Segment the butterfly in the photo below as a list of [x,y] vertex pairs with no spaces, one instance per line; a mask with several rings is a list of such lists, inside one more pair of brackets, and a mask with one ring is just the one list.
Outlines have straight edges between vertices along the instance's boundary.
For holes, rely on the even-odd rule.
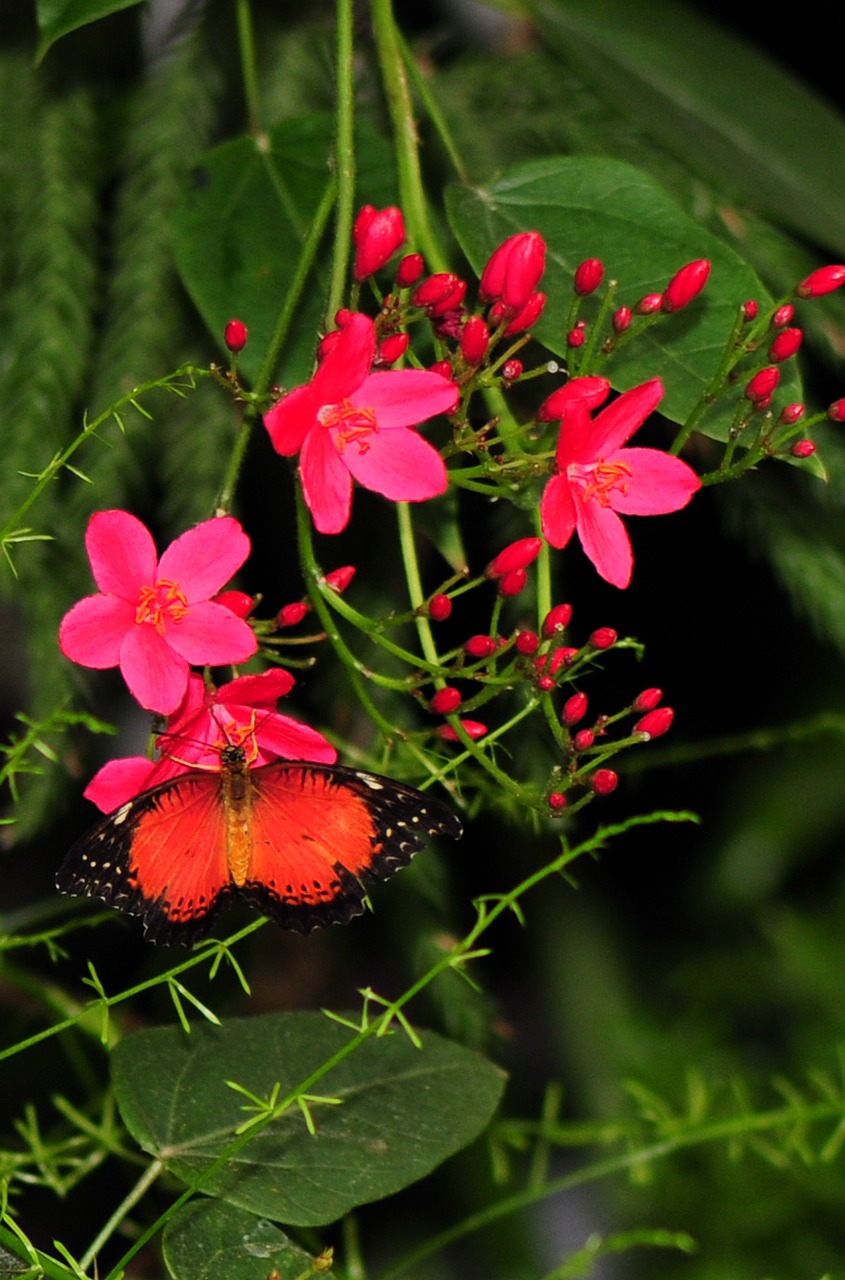
[[363,912],[367,888],[405,866],[431,835],[461,836],[463,827],[455,814],[442,801],[386,777],[346,767],[285,760],[250,768],[243,746],[227,745],[220,752],[220,771],[192,770],[152,786],[102,819],[70,849],[57,875],[57,889],[69,895],[89,895],[142,920],[146,937],[155,943],[189,945],[203,936],[220,910],[236,900],[253,905],[285,928],[302,933],[333,923],[344,923]]

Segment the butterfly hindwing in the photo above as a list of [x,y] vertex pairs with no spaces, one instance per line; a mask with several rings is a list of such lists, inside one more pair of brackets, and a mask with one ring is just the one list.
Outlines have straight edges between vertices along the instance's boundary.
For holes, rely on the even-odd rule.
[[400,783],[362,771],[335,766],[283,761],[250,770],[237,750],[221,757],[221,772],[187,772],[148,790],[103,819],[71,848],[58,874],[57,884],[62,893],[90,895],[143,920],[146,936],[154,942],[190,944],[204,934],[220,908],[238,897],[269,915],[284,927],[303,933],[331,923],[343,923],[362,912],[367,886],[388,877],[409,861],[431,835],[461,836],[461,823],[444,803]]

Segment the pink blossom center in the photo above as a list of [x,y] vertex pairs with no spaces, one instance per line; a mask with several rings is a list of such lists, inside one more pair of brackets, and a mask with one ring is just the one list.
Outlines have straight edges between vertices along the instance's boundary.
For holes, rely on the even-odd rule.
[[135,618],[137,624],[149,624],[154,626],[159,635],[164,635],[168,623],[179,623],[188,612],[188,600],[177,584],[168,580],[158,580],[155,585],[142,587],[139,595]]
[[611,495],[617,490],[624,495],[628,493],[628,479],[632,473],[632,467],[622,462],[605,463],[601,458],[598,462],[589,465],[571,464],[567,469],[568,478],[584,483],[583,501],[587,502],[596,498],[602,507],[611,507]]
[[324,406],[318,412],[318,419],[322,426],[334,429],[333,439],[338,452],[342,454],[346,446],[353,443],[357,444],[359,453],[366,453],[370,446],[368,440],[369,435],[379,429],[373,408],[353,407],[347,399],[337,404]]

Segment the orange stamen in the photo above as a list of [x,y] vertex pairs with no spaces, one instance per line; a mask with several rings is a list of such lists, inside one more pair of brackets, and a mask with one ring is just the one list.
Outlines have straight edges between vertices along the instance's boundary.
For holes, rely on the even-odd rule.
[[611,495],[616,489],[624,495],[628,493],[627,479],[632,475],[632,468],[627,464],[620,462],[608,463],[601,460],[589,469],[589,474],[583,494],[584,502],[596,498],[601,506],[606,507],[611,506]]
[[168,580],[160,580],[153,586],[146,586],[141,589],[136,610],[135,621],[139,624],[147,623],[153,625],[159,634],[163,635],[168,622],[180,622],[188,612],[188,604],[186,596],[182,593],[177,584]]
[[323,426],[336,428],[337,434],[334,439],[338,452],[342,453],[347,444],[356,443],[361,454],[370,448],[367,437],[379,428],[373,408],[354,408],[347,399],[337,404],[325,406],[318,412],[318,419]]

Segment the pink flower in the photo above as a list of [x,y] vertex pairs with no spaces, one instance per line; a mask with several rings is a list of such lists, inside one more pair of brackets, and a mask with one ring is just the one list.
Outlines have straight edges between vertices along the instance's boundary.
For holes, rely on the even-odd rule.
[[207,520],[176,539],[158,561],[152,537],[141,521],[123,510],[94,513],[86,530],[86,545],[93,576],[102,593],[83,598],[63,617],[58,641],[63,654],[72,661],[98,670],[119,666],[131,693],[144,708],[166,714],[173,712],[184,697],[191,665],[221,665],[245,661],[255,653],[258,644],[249,625],[224,605],[210,601],[247,559],[251,544],[237,521],[229,517]]
[[630,515],[654,515],[672,512],[685,506],[701,484],[692,469],[679,459],[655,449],[622,447],[660,402],[664,388],[657,377],[623,393],[592,420],[586,404],[578,398],[563,406],[561,430],[556,453],[556,473],[545,487],[540,509],[543,535],[552,546],[562,549],[576,530],[584,550],[601,576],[616,587],[625,588],[631,579],[633,557],[627,533],[618,513]]
[[404,370],[369,373],[376,351],[375,327],[370,317],[353,312],[309,383],[297,388],[284,397],[263,417],[274,447],[282,456],[300,452],[300,473],[304,497],[320,533],[338,533],[346,527],[350,516],[353,480],[393,501],[419,501],[432,498],[447,490],[447,471],[438,451],[409,427],[438,414],[452,412],[458,400],[456,384],[428,371]]
[[243,746],[251,766],[257,767],[281,758],[334,764],[338,753],[319,732],[276,711],[276,701],[291,690],[295,680],[284,670],[274,669],[262,674],[237,678],[216,689],[208,688],[198,675],[191,675],[184,701],[156,742],[161,755],[155,762],[143,756],[111,760],[96,773],[83,794],[103,811],[109,813],[144,790],[194,769],[220,772],[222,748],[233,745]]

